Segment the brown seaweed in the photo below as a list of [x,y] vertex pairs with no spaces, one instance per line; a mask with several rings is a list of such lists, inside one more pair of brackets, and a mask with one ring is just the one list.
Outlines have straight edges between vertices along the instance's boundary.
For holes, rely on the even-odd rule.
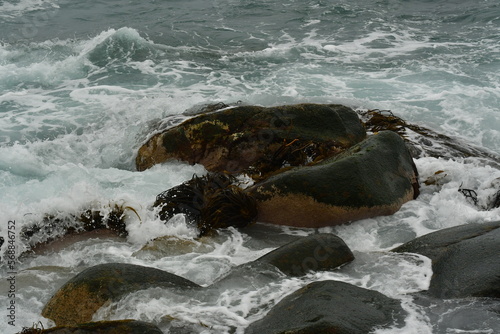
[[222,228],[226,228],[230,226],[243,227],[255,221],[257,213],[256,204],[255,200],[250,196],[244,193],[243,190],[234,184],[236,180],[234,177],[226,173],[210,173],[201,177],[195,176],[191,179],[158,195],[153,206],[159,208],[158,214],[161,220],[167,221],[177,214],[184,214],[188,221],[198,227],[200,237],[215,229]]

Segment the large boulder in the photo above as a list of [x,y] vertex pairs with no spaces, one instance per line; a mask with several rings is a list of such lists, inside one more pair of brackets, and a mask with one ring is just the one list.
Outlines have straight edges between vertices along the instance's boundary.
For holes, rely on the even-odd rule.
[[272,308],[264,318],[253,323],[246,329],[245,334],[276,334],[280,333],[295,334],[324,333],[347,334],[369,333],[376,327],[399,325],[403,324],[405,313],[402,308],[399,301],[390,298],[378,292],[358,287],[347,283],[336,281],[322,281],[312,283],[290,294]]
[[413,240],[394,249],[395,252],[404,252],[417,253],[429,257],[432,261],[433,274],[428,292],[432,296],[441,298],[491,297],[500,299],[500,221],[483,223],[473,223],[445,229],[422,236]]
[[42,334],[163,334],[163,332],[155,325],[141,321],[133,320],[120,320],[116,321],[105,321],[85,323],[73,326],[56,327],[43,330],[35,328],[31,329],[24,329],[21,334],[27,334],[31,333]]
[[340,154],[313,166],[300,167],[277,174],[249,188],[247,192],[257,200],[258,215],[257,220],[262,222],[301,227],[320,227],[345,223],[351,221],[382,215],[389,215],[399,210],[402,204],[418,196],[418,174],[412,158],[400,136],[390,131],[383,131],[370,137]]
[[253,166],[256,174],[265,174],[281,168],[284,165],[300,165],[332,155],[364,139],[366,133],[356,113],[350,108],[340,105],[300,104],[274,107],[240,106],[199,115],[163,132],[154,135],[139,149],[136,161],[136,168],[141,171],[168,160],[174,159],[185,161],[192,164],[201,163],[210,171],[227,171],[237,174]]
[[74,277],[58,290],[41,311],[43,316],[53,320],[57,326],[68,326],[91,321],[94,313],[105,304],[118,300],[125,295],[132,292],[153,287],[178,288],[198,288],[197,284],[176,275],[154,268],[130,264],[111,263],[99,265],[86,269]]
[[268,253],[256,260],[256,262],[268,263],[273,265],[289,276],[302,276],[311,271],[331,270],[341,266],[355,259],[351,251],[342,239],[332,234],[321,233],[308,236],[291,242],[280,247],[275,250]]

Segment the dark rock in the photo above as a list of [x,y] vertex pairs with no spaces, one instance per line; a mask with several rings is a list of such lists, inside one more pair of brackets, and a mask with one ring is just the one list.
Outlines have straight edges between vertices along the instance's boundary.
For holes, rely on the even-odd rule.
[[302,276],[306,274],[310,271],[319,271],[332,270],[355,259],[351,251],[341,238],[331,234],[315,234],[291,242],[267,254],[256,260],[256,262],[268,263],[274,265],[284,273],[290,276]]
[[299,167],[276,175],[247,189],[247,192],[257,200],[258,221],[283,225],[307,227],[319,227],[340,224],[352,221],[382,215],[389,215],[399,210],[402,204],[417,197],[419,188],[417,178],[418,174],[412,158],[400,136],[390,131],[384,131],[370,137],[338,155],[313,166]]
[[132,207],[114,204],[109,206],[106,210],[88,209],[75,213],[60,212],[54,215],[48,214],[38,220],[24,225],[20,232],[20,238],[24,242],[28,249],[23,256],[32,253],[40,253],[49,251],[52,249],[57,250],[70,244],[72,240],[77,241],[84,240],[91,237],[126,237],[128,234],[125,221],[127,210],[132,212],[138,216],[137,212]]
[[500,299],[500,221],[479,224],[475,223],[445,229],[422,236],[398,247],[392,251],[397,252],[406,252],[417,253],[429,257],[432,261],[433,274],[428,292],[432,296],[441,298],[491,297]]
[[500,167],[500,156],[495,153],[462,141],[457,138],[453,138],[436,132],[430,129],[417,125],[409,123],[399,117],[395,116],[391,111],[385,110],[369,110],[365,111],[357,111],[365,127],[368,132],[376,132],[388,130],[398,133],[405,141],[411,153],[414,158],[426,157],[447,158],[463,158],[474,157],[482,159],[485,163],[490,164],[498,168]]
[[336,105],[300,104],[276,107],[240,106],[199,115],[152,137],[139,149],[136,161],[136,168],[141,171],[156,164],[172,159],[182,160],[192,164],[201,163],[210,171],[228,171],[232,173],[239,173],[252,167],[255,175],[270,173],[287,165],[302,165],[314,160],[330,156],[364,139],[365,131],[356,113],[348,107]]
[[245,334],[284,334],[302,334],[325,333],[346,334],[369,333],[376,327],[382,327],[403,324],[405,315],[399,301],[390,298],[378,292],[358,287],[340,281],[322,281],[312,283],[287,296],[275,306],[271,310],[264,318],[253,323],[246,329]]
[[43,316],[52,320],[59,326],[66,326],[91,321],[94,313],[106,303],[118,300],[125,295],[132,292],[153,287],[178,288],[195,288],[200,286],[188,280],[178,276],[158,269],[130,264],[110,263],[99,265],[86,269],[67,282],[64,286],[60,288],[45,306],[42,312]]
[[67,327],[56,327],[44,330],[38,329],[23,329],[22,334],[27,334],[31,333],[36,334],[107,334],[163,334],[163,332],[155,325],[141,321],[131,320],[121,320],[117,321],[106,321],[85,323]]

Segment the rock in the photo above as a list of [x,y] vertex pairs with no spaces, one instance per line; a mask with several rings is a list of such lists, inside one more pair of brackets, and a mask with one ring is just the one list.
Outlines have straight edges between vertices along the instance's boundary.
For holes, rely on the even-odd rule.
[[391,111],[385,110],[369,110],[365,111],[357,111],[365,127],[368,132],[376,132],[388,130],[398,133],[405,141],[413,157],[417,158],[424,157],[449,158],[459,158],[476,157],[481,159],[486,163],[498,168],[500,167],[500,156],[492,152],[479,147],[476,147],[457,138],[452,138],[424,127],[409,123],[399,117],[395,116]]
[[85,323],[74,326],[66,327],[56,327],[43,330],[34,328],[32,329],[23,329],[22,334],[27,334],[31,333],[36,334],[107,334],[163,334],[163,332],[155,325],[141,321],[131,320],[120,320],[116,321],[106,321]]
[[162,236],[149,241],[139,250],[133,253],[132,255],[138,258],[144,259],[153,258],[157,259],[169,256],[175,256],[192,253],[208,253],[214,250],[215,246],[209,243],[211,239],[198,240],[184,239],[174,236]]
[[390,131],[384,131],[370,137],[335,157],[328,159],[314,166],[300,167],[280,173],[247,189],[247,192],[257,200],[258,221],[276,224],[303,227],[320,227],[340,224],[352,221],[382,215],[389,215],[399,210],[402,204],[418,196],[418,173],[412,158],[400,136]]
[[95,237],[101,237],[105,238],[112,237],[126,237],[128,234],[125,221],[127,215],[126,211],[131,211],[138,217],[136,210],[132,207],[110,203],[101,209],[88,209],[75,213],[59,212],[55,215],[47,214],[40,219],[34,221],[23,226],[20,232],[20,237],[27,246],[27,251],[21,256],[25,256],[31,253],[40,254],[46,252],[57,251],[75,242]]
[[390,298],[378,292],[362,288],[343,282],[329,280],[327,281],[314,282],[290,294],[272,308],[264,318],[253,323],[246,329],[245,334],[272,334],[285,333],[289,334],[300,333],[325,333],[346,334],[369,333],[376,327],[382,327],[396,325],[401,325],[404,321],[405,313],[402,308],[399,301]]
[[330,156],[364,139],[366,135],[365,131],[356,113],[350,108],[339,105],[301,104],[266,108],[258,106],[242,106],[201,114],[163,132],[154,135],[139,149],[136,161],[137,170],[142,171],[162,162],[173,159],[185,161],[191,164],[200,163],[209,171],[227,171],[238,174],[252,166],[256,174],[265,174],[281,168],[285,165],[302,165],[314,160]]
[[42,312],[43,316],[53,320],[57,326],[69,326],[90,321],[94,313],[105,304],[118,300],[125,295],[132,292],[153,287],[178,288],[195,288],[200,286],[188,280],[178,276],[158,269],[130,264],[111,263],[99,265],[86,269],[74,277],[58,290],[45,306]]
[[291,242],[263,256],[255,261],[272,264],[289,276],[302,276],[306,274],[310,271],[319,271],[332,270],[355,259],[351,251],[341,238],[331,234],[314,234]]
[[445,298],[487,297],[500,298],[500,221],[477,224],[473,223],[449,228],[434,232],[415,239],[394,249],[393,252],[404,252],[417,253],[429,257],[432,261],[433,274],[428,292],[432,297]]

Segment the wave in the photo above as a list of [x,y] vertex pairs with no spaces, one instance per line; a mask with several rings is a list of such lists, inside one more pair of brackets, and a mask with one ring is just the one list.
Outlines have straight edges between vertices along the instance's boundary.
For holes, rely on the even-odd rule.
[[0,18],[15,18],[23,15],[29,12],[40,10],[48,9],[59,8],[58,4],[59,0],[21,0],[17,1],[3,1],[0,4]]

